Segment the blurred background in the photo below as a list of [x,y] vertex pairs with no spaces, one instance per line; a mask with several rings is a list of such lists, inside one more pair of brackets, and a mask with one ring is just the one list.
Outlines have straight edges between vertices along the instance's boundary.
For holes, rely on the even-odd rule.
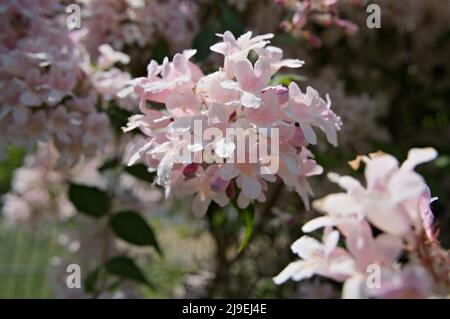
[[[382,150],[404,161],[409,148],[433,146],[440,154],[437,160],[418,169],[438,199],[432,206],[440,232],[439,239],[445,248],[450,248],[450,38],[450,0],[370,0],[381,8],[381,28],[368,28],[368,1],[340,0],[331,9],[324,7],[305,14],[295,4],[303,1],[241,0],[171,0],[167,1],[145,0],[88,0],[75,2],[81,7],[81,28],[68,32],[62,23],[61,30],[76,39],[94,62],[98,57],[98,46],[105,43],[129,55],[132,63],[120,67],[120,71],[135,77],[145,75],[147,65],[152,58],[160,62],[165,57],[194,47],[198,52],[194,59],[205,72],[214,71],[222,60],[208,48],[218,40],[215,34],[230,30],[236,35],[252,30],[254,34],[275,33],[273,44],[283,49],[287,58],[298,58],[305,61],[305,66],[298,70],[282,74],[272,81],[285,85],[294,80],[303,88],[310,85],[331,97],[333,110],[343,119],[343,129],[339,135],[339,148],[333,148],[321,143],[311,149],[325,170],[361,177],[361,172],[353,172],[346,163],[359,155]],[[339,298],[338,284],[322,278],[276,286],[270,279],[294,258],[288,248],[293,241],[302,235],[301,226],[316,214],[305,210],[299,196],[279,183],[270,186],[267,202],[257,207],[251,243],[241,255],[233,254],[243,235],[242,224],[236,209],[212,210],[203,218],[192,216],[190,198],[164,201],[163,192],[140,167],[119,176],[121,187],[114,192],[114,200],[124,207],[139,211],[150,224],[165,257],[160,256],[154,247],[142,248],[104,236],[102,225],[89,217],[74,213],[67,194],[67,181],[81,181],[102,189],[114,173],[114,154],[110,153],[64,171],[52,167],[52,148],[47,146],[29,151],[29,146],[7,144],[0,165],[0,190],[2,197],[0,224],[0,298],[84,298],[88,297],[201,298],[207,297],[256,298]],[[102,258],[105,237],[111,254],[124,254],[131,256],[151,285],[119,280],[99,294],[91,286],[96,267]],[[120,127],[136,105],[130,107],[96,87],[106,101],[112,105],[107,112],[113,127]],[[65,266],[72,263],[82,265],[83,289],[68,289],[65,284]],[[31,12],[56,22],[68,16],[64,9],[72,2],[58,1],[43,12],[38,9]],[[324,175],[311,179],[316,198],[338,190]],[[23,22],[20,13],[6,15],[7,10],[0,10],[5,16],[2,23],[19,24]],[[5,60],[0,75],[4,78]],[[0,131],[2,141],[7,133]],[[7,53],[3,44],[1,54]]]

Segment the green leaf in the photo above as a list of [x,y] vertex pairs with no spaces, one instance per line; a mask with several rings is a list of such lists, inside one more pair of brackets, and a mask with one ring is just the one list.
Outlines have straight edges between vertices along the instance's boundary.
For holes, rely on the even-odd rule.
[[99,172],[104,172],[104,171],[116,168],[119,164],[119,160],[117,157],[113,157],[113,158],[108,159],[104,161],[100,167],[98,169]]
[[292,81],[302,82],[306,81],[306,77],[297,75],[295,74],[281,74],[274,76],[270,81],[270,85],[283,85],[287,87]]
[[448,155],[442,155],[438,157],[435,162],[435,166],[440,169],[450,168],[450,156]]
[[130,280],[141,283],[146,284],[153,288],[153,287],[147,279],[146,277],[133,260],[127,257],[123,256],[120,256],[112,258],[106,262],[105,267],[108,273]]
[[69,199],[80,212],[88,215],[92,217],[98,218],[104,216],[107,212],[109,208],[110,202],[107,193],[95,187],[88,186],[71,183],[69,186]]
[[276,41],[280,46],[285,45],[297,45],[298,43],[298,38],[297,38],[289,33],[285,33],[277,36]]
[[210,23],[203,28],[196,36],[193,41],[193,47],[197,50],[196,59],[200,60],[204,60],[211,54],[210,47],[211,46],[216,43],[218,39],[215,34],[222,31],[220,25],[217,21],[213,21],[215,22]]
[[156,175],[155,173],[150,173],[147,168],[144,164],[136,164],[134,165],[125,167],[125,171],[135,177],[148,182],[151,183],[153,182]]
[[105,111],[109,118],[110,122],[114,129],[117,133],[122,133],[122,127],[125,127],[128,121],[128,118],[132,115],[133,115],[131,112],[124,109],[120,108],[117,106],[109,106]]
[[170,54],[170,48],[168,43],[162,38],[160,38],[155,44],[153,47],[152,54],[152,59],[156,61],[160,64],[163,62],[164,58],[169,56]]
[[[336,166],[342,165],[342,160],[339,160],[334,157],[330,156],[325,156],[322,154],[318,152],[317,151],[314,155],[314,157],[318,164],[328,169],[338,167]],[[351,160],[355,158],[351,158],[347,160]]]
[[217,2],[218,2],[220,8],[221,14],[221,18],[224,29],[227,30],[231,31],[234,35],[236,38],[244,33],[244,27],[238,15],[237,15],[231,10],[230,10],[222,0],[218,0]]
[[9,146],[6,151],[6,158],[0,161],[0,195],[5,193],[9,191],[10,187],[10,183],[15,169],[21,166],[23,159],[25,155],[25,151],[20,148]]
[[130,243],[141,246],[153,246],[158,252],[161,256],[163,254],[157,241],[153,231],[149,224],[147,223],[141,215],[133,211],[123,211],[113,215],[110,221],[110,224],[115,234],[120,238]]
[[239,212],[241,220],[245,228],[244,235],[243,239],[238,249],[238,253],[241,253],[245,248],[248,244],[251,238],[251,236],[253,232],[253,226],[254,216],[255,206],[252,204],[245,209],[241,210],[239,208]]
[[92,293],[96,291],[96,287],[99,276],[100,270],[100,268],[96,268],[88,274],[84,281],[84,288],[85,292],[90,293]]

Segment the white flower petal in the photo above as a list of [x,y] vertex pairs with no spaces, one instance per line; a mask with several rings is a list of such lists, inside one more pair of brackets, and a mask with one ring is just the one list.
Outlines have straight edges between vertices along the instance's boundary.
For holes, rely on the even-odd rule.
[[435,159],[438,155],[437,151],[433,148],[429,147],[431,148],[414,148],[409,151],[408,154],[407,160],[403,162],[402,166],[401,167],[402,170],[413,170],[417,165],[431,161]]
[[297,261],[291,263],[275,277],[272,278],[275,284],[279,285],[294,277],[296,281],[300,281],[300,280],[312,277],[315,273],[311,267],[305,267],[308,263],[304,261]]
[[323,227],[335,226],[335,222],[334,221],[331,217],[326,216],[322,216],[311,220],[303,225],[302,230],[304,233],[308,233]]

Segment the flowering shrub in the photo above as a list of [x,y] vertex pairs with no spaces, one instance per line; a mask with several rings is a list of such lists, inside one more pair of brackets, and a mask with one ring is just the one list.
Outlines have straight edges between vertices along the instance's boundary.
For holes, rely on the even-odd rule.
[[81,155],[93,156],[101,146],[110,139],[109,124],[107,116],[95,110],[96,92],[90,84],[89,75],[83,65],[83,52],[71,38],[69,33],[61,28],[56,13],[62,9],[58,1],[47,1],[39,5],[34,1],[8,1],[1,5],[2,17],[2,40],[0,46],[0,81],[2,106],[0,112],[0,128],[1,134],[0,147],[2,155],[6,145],[26,146],[30,149],[39,141],[52,141],[61,155],[59,162],[64,163],[75,163]]
[[[283,50],[267,45],[272,34],[253,37],[251,31],[236,39],[231,32],[226,31],[222,36],[223,41],[212,46],[211,50],[224,55],[224,66],[217,71],[206,75],[189,60],[195,53],[192,49],[175,55],[172,62],[166,58],[161,66],[152,60],[148,65],[148,76],[134,79],[131,87],[140,97],[141,114],[131,117],[126,131],[138,127],[148,137],[144,145],[139,147],[130,164],[142,157],[151,170],[157,170],[157,182],[165,187],[167,196],[173,193],[194,193],[193,211],[202,216],[212,200],[224,207],[234,195],[234,181],[241,190],[237,198],[238,207],[246,208],[252,200],[265,201],[266,182],[275,182],[278,176],[287,186],[294,188],[308,207],[308,195],[312,193],[306,177],[322,173],[322,169],[314,160],[307,146],[318,142],[313,126],[325,132],[329,143],[337,146],[336,131],[340,129],[341,123],[330,107],[331,103],[328,97],[326,101],[319,97],[319,93],[310,87],[303,93],[294,81],[287,87],[269,85],[271,77],[282,67],[299,68],[304,64],[301,60],[282,59]],[[279,171],[260,171],[262,163],[249,163],[250,150],[245,150],[245,162],[224,162],[238,157],[239,146],[236,141],[237,136],[222,138],[212,137],[193,143],[185,139],[179,140],[177,133],[187,131],[189,136],[197,134],[194,121],[202,122],[206,128],[214,128],[220,132],[225,132],[227,128],[240,128],[243,135],[252,135],[255,128],[278,129],[280,133],[275,136],[268,136],[270,142],[264,142],[260,134],[255,140],[255,145],[262,148],[272,144],[272,140],[279,137],[279,148],[273,148],[270,156],[279,158]],[[182,161],[178,160],[180,144],[197,157],[202,154],[206,162],[211,159],[204,157],[205,151],[213,150],[222,162],[204,166],[198,161]],[[148,109],[148,102],[164,103],[165,110]],[[259,57],[253,65],[248,57],[252,50]]]
[[[416,165],[427,162],[435,158],[437,154],[434,149],[411,149],[406,160],[399,168],[398,162],[392,155],[376,153],[368,157],[359,157],[351,164],[357,167],[362,160],[366,165],[365,170],[366,188],[351,176],[340,176],[332,172],[327,176],[347,192],[332,194],[314,202],[313,206],[326,215],[307,222],[301,229],[307,233],[324,227],[322,242],[305,235],[292,244],[291,248],[302,260],[291,263],[273,280],[279,285],[289,279],[299,281],[317,274],[344,283],[342,294],[344,298],[379,297],[389,298],[396,297],[430,297],[448,295],[450,286],[448,274],[449,264],[447,253],[437,243],[430,204],[436,198],[431,198],[430,191],[422,177],[414,171]],[[346,250],[338,246],[340,234],[345,237]],[[374,269],[379,271],[377,279],[371,273]],[[407,261],[399,261],[400,256],[406,256]],[[375,237],[373,233],[375,229],[380,233]]]
[[[0,228],[5,225],[46,232],[48,222],[59,229],[58,241],[70,253],[52,258],[54,288],[58,297],[83,298],[111,298],[151,296],[195,298],[212,297],[366,298],[449,297],[448,224],[449,179],[448,70],[449,5],[439,0],[377,1],[383,12],[382,29],[368,29],[362,0],[201,0],[78,0],[69,3],[80,7],[80,26],[70,31],[67,1],[6,0],[0,3],[0,158],[0,181],[1,209]],[[340,171],[351,153],[361,154],[376,148],[390,152],[360,156],[350,163],[355,170],[364,162],[366,185],[352,177],[328,173],[328,178],[345,190],[334,195],[322,175],[323,171]],[[422,177],[413,168],[438,157],[434,148],[412,149],[403,165],[394,158],[414,145],[432,145],[442,154]],[[82,289],[70,289],[66,282],[66,266],[74,262],[82,268]],[[306,234],[292,245],[292,251],[300,257],[271,281],[270,277],[292,259],[286,247],[297,235],[295,229],[300,226]],[[313,189],[324,198],[314,201],[312,207],[324,215],[318,218],[308,205]],[[424,178],[439,198],[431,211],[432,197]],[[308,63],[295,59],[283,59],[284,55],[303,57]],[[290,279],[302,284],[276,286]],[[177,212],[193,210],[197,218]],[[1,260],[20,262],[9,255]],[[349,42],[341,34],[355,35]],[[314,235],[323,228],[321,241]],[[191,194],[192,200],[177,200]],[[162,203],[163,189],[168,200]]]

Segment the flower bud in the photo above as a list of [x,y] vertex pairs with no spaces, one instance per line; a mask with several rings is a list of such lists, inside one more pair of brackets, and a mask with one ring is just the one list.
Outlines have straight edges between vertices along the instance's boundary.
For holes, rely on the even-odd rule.
[[188,164],[183,170],[183,174],[186,178],[190,178],[195,177],[195,175],[199,167],[199,164],[195,163],[190,163],[192,164]]
[[279,85],[277,86],[268,87],[262,90],[262,93],[269,92],[267,91],[274,90],[279,100],[279,103],[282,104],[286,103],[288,101],[289,93],[289,89],[283,86]]
[[235,197],[236,193],[234,183],[232,182],[230,182],[226,188],[225,193],[226,191],[226,194],[230,199]]
[[213,191],[218,192],[225,190],[229,183],[230,182],[223,179],[219,176],[213,176],[210,181],[210,187]]

